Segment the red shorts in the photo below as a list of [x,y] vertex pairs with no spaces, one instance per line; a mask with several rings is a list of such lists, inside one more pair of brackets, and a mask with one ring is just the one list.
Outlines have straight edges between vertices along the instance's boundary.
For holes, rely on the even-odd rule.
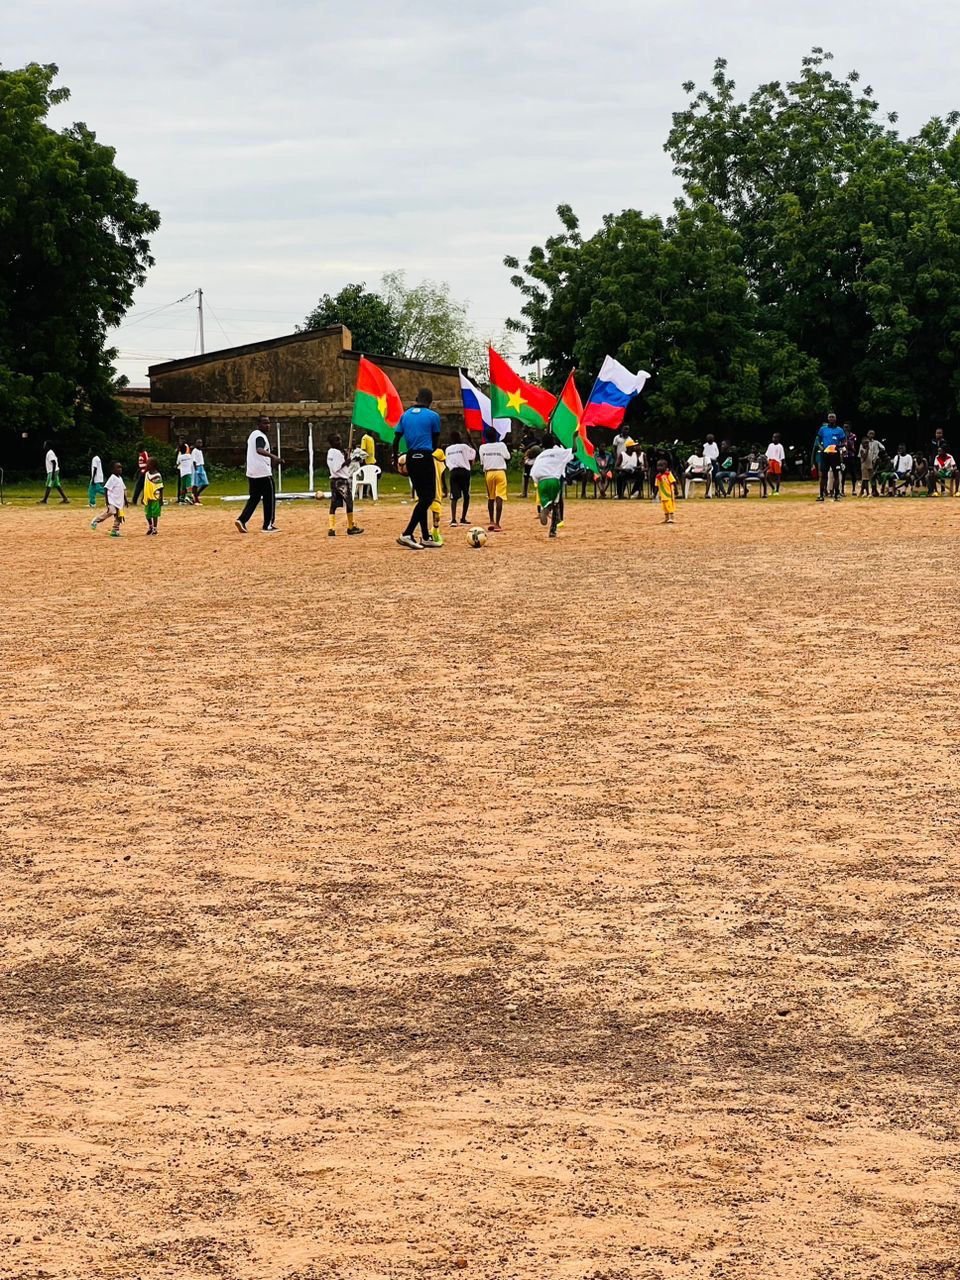
[[779,460],[769,459],[767,469],[770,475],[778,476],[782,474],[782,465]]

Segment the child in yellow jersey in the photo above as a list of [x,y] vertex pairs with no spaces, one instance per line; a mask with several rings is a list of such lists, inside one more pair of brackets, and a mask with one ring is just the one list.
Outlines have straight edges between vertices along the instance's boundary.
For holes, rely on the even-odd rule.
[[664,523],[673,524],[676,507],[675,498],[677,482],[664,458],[657,461],[656,480],[656,489],[664,516]]
[[446,468],[445,451],[439,447],[434,450],[432,455],[435,463],[435,493],[434,500],[431,506],[432,524],[431,541],[442,546],[443,540],[440,530],[440,525],[442,508],[441,501],[443,490],[443,478]]
[[163,503],[163,478],[153,458],[148,458],[146,470],[144,474],[144,487],[143,491],[145,516],[147,523],[147,536],[156,536],[158,532],[158,525]]

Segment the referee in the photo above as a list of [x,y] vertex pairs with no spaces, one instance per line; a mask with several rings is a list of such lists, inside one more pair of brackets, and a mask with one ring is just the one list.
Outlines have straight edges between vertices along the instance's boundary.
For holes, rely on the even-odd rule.
[[[436,474],[433,453],[438,444],[441,427],[440,417],[431,407],[433,398],[430,389],[420,389],[417,394],[414,406],[404,412],[397,425],[393,446],[393,462],[396,469],[402,438],[406,445],[406,468],[417,499],[410,519],[403,533],[397,540],[400,545],[415,550],[425,549],[442,546],[430,538],[428,527],[428,514],[436,496]],[[414,532],[419,524],[422,540],[415,539]]]

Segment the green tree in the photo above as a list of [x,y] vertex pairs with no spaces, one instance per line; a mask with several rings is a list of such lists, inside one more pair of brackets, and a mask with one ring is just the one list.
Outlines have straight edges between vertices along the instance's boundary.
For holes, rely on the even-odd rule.
[[364,283],[345,285],[336,295],[324,294],[317,305],[307,316],[298,331],[323,328],[335,324],[344,324],[351,332],[354,349],[369,355],[395,356],[401,353],[402,330],[399,318],[389,300],[379,293],[367,289]]
[[656,374],[646,401],[658,421],[673,434],[688,435],[708,429],[739,434],[749,427],[796,421],[820,407],[825,391],[814,364],[778,331],[766,326],[748,282],[739,237],[713,205],[704,202],[691,206],[681,205],[667,222],[632,210],[605,217],[600,231],[585,240],[570,206],[558,208],[563,230],[532,250],[522,271],[516,258],[505,259],[525,300],[521,320],[512,326],[527,333],[527,359],[546,361],[548,385],[557,390],[572,364],[592,379],[607,352],[631,367],[643,366]]
[[115,150],[98,142],[86,125],[79,122],[57,132],[45,122],[52,107],[68,99],[68,89],[54,86],[58,68],[31,64],[21,69],[0,70],[0,420],[8,430],[45,432],[93,421],[99,429],[126,422],[115,401],[114,351],[106,345],[107,330],[120,322],[151,263],[148,238],[159,227],[159,215],[137,198],[137,184],[115,166]]
[[870,86],[860,91],[857,72],[840,79],[830,71],[831,55],[818,48],[805,58],[797,80],[760,85],[746,101],[739,101],[723,60],[718,60],[710,89],[698,92],[693,84],[683,86],[693,96],[685,109],[675,114],[667,145],[690,202],[709,201],[740,234],[748,275],[766,323],[782,331],[819,366],[839,411],[869,413],[873,425],[884,426],[882,419],[947,422],[957,416],[958,287],[960,282],[957,115],[931,121],[917,137],[904,139],[895,130],[896,115],[882,116]]
[[400,325],[400,354],[407,358],[470,368],[483,377],[487,366],[486,341],[478,336],[469,319],[466,305],[452,297],[449,284],[426,279],[413,286],[407,286],[404,271],[384,273],[382,280],[385,296]]

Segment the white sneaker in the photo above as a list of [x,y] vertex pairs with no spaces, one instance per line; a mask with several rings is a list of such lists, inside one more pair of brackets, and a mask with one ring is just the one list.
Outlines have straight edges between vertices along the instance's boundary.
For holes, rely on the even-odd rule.
[[424,549],[423,545],[410,535],[401,535],[397,540],[398,544],[409,549],[418,550]]

